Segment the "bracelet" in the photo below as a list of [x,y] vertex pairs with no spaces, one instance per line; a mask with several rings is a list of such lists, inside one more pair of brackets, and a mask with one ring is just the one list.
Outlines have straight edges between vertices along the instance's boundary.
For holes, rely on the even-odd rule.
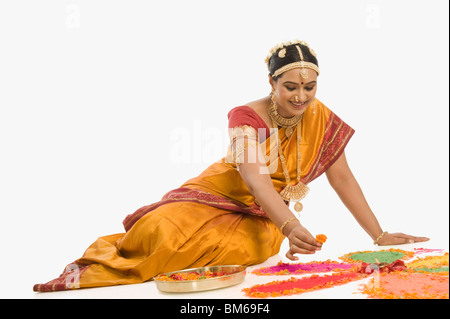
[[280,228],[281,233],[282,233],[284,236],[283,231],[285,227],[286,226],[291,222],[297,219],[298,218],[293,217],[295,218],[291,218],[285,221]]
[[385,232],[381,232],[383,233],[375,239],[373,243],[375,245],[377,245],[379,240],[386,234],[387,234],[386,230]]

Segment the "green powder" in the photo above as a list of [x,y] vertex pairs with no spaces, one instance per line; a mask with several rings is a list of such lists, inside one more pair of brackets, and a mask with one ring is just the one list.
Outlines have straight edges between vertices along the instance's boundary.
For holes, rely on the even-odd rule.
[[426,267],[422,267],[420,268],[416,268],[413,270],[428,272],[428,273],[441,272],[447,272],[449,271],[449,267],[430,268]]
[[354,260],[357,261],[361,261],[367,263],[377,263],[376,259],[381,263],[391,263],[398,259],[401,259],[404,255],[404,254],[400,252],[390,251],[381,251],[377,252],[365,252],[352,254],[349,258]]

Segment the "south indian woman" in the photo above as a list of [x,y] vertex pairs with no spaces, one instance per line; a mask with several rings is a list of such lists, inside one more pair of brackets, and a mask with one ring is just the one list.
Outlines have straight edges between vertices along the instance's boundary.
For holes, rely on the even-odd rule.
[[346,159],[344,149],[354,133],[353,129],[315,96],[318,86],[319,66],[315,51],[304,41],[295,40],[279,44],[272,49],[266,59],[271,92],[268,96],[231,109],[228,114],[228,125],[230,144],[226,156],[208,167],[204,172],[164,195],[160,201],[140,208],[123,221],[125,232],[101,237],[88,247],[82,257],[67,265],[60,277],[43,284],[36,284],[33,289],[40,292],[147,282],[160,273],[213,265],[255,265],[278,253],[282,242],[286,237],[290,246],[286,256],[289,260],[299,260],[298,254],[313,254],[322,247],[290,209],[291,202],[296,212],[303,209],[301,201],[309,191],[308,184],[324,173],[331,186],[354,217],[377,245],[393,245],[425,241],[429,238],[384,231],[368,204],[358,183],[352,173]]

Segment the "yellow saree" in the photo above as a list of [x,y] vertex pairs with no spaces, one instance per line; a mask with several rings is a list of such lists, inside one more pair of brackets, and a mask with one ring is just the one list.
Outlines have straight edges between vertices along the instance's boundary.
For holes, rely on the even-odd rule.
[[[251,265],[260,263],[278,252],[284,237],[279,230],[266,216],[256,203],[236,169],[236,164],[228,162],[224,158],[210,166],[198,176],[189,180],[180,187],[167,193],[159,202],[142,207],[134,213],[127,216],[123,222],[126,232],[98,238],[85,252],[83,256],[67,266],[63,273],[57,278],[44,284],[36,284],[32,289],[39,292],[146,282],[159,273],[189,268],[225,264]],[[324,105],[316,100],[316,114],[308,108],[303,117],[301,150],[302,156],[301,167],[303,184],[307,184],[326,171],[342,153],[354,131]],[[283,128],[278,131],[291,179],[295,181],[297,160],[297,142],[295,133],[288,140]],[[234,123],[257,126],[257,122],[250,120],[259,117],[248,106],[236,108],[242,116],[234,114]],[[270,174],[275,188],[279,192],[286,184],[281,165],[277,156],[276,161],[268,164],[277,168]],[[269,158],[272,153],[276,140],[270,137],[260,140]]]

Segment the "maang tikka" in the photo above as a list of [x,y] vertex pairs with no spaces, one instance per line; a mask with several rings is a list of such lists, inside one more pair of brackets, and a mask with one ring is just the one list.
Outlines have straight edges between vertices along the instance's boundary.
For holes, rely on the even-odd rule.
[[296,45],[296,47],[299,53],[301,69],[300,68],[300,73],[303,79],[307,79],[308,77],[308,72],[306,68],[305,69],[303,62],[304,64],[304,59],[302,51],[300,47],[301,46]]

